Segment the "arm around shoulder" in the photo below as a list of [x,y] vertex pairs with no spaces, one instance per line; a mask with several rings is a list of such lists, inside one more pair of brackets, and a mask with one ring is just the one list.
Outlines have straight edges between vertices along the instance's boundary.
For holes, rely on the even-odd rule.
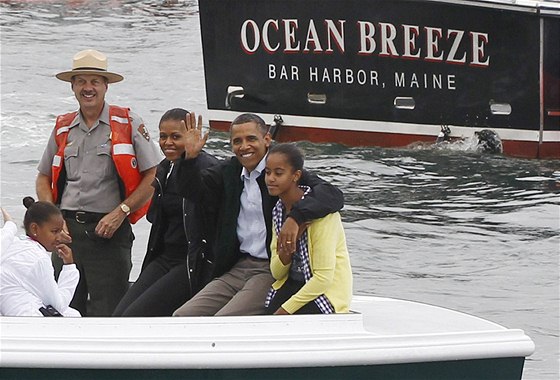
[[344,205],[344,197],[342,191],[333,185],[314,174],[304,170],[300,184],[311,187],[312,191],[303,199],[295,203],[292,210],[289,215],[300,225],[305,222],[321,218],[327,215],[341,210]]

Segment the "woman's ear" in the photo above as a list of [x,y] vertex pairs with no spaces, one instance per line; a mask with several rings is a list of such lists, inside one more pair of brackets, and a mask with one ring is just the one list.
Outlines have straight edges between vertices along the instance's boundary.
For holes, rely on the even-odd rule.
[[37,223],[33,222],[29,225],[29,231],[32,236],[37,236],[38,231],[39,227]]
[[299,182],[299,179],[300,181],[302,175],[302,171],[300,170],[296,170],[294,173],[293,182]]

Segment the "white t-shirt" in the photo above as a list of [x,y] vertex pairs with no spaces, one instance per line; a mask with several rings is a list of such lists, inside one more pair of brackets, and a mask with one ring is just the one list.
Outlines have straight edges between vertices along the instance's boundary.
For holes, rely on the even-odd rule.
[[42,245],[25,235],[22,235],[13,239],[5,251],[3,240],[0,265],[0,314],[6,316],[42,316],[39,308],[50,305],[66,316],[80,316],[76,310],[68,308],[79,280],[79,272],[74,264],[64,265],[57,283],[54,276],[54,269],[51,262],[50,254]]

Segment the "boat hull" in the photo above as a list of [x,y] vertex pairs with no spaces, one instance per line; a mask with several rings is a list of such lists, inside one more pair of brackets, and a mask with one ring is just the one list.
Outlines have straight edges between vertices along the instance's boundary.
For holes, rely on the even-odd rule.
[[207,99],[211,127],[222,130],[242,111],[261,114],[272,126],[275,114],[283,117],[275,137],[281,141],[336,142],[353,146],[401,147],[416,142],[434,142],[442,126],[449,126],[451,138],[464,139],[483,129],[493,129],[502,140],[504,154],[532,158],[560,158],[560,46],[560,4],[527,1],[522,5],[475,1],[352,0],[343,2],[310,0],[263,1],[249,0],[232,1],[200,0],[200,12]]
[[0,378],[57,378],[69,376],[98,379],[112,377],[140,379],[149,375],[165,378],[221,378],[225,379],[280,378],[313,378],[340,379],[342,375],[358,378],[481,379],[521,379],[524,359],[534,351],[534,343],[521,330],[509,329],[477,317],[447,309],[415,302],[379,297],[355,296],[352,305],[353,312],[347,314],[227,317],[97,318],[62,318],[0,317],[2,332],[0,339]]
[[133,380],[152,379],[187,379],[191,380],[206,379],[251,380],[281,380],[285,379],[302,380],[318,379],[327,380],[338,380],[342,379],[367,380],[453,380],[462,379],[485,380],[504,380],[521,379],[524,362],[524,358],[501,358],[444,362],[395,364],[391,365],[323,367],[278,368],[230,369],[93,369],[13,368],[2,368],[0,379],[37,380],[60,379],[101,380],[128,379]]

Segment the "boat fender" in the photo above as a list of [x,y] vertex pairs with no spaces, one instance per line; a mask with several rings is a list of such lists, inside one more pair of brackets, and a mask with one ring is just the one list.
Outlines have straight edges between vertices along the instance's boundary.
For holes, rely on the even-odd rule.
[[274,117],[273,123],[275,124],[271,125],[270,132],[272,139],[275,139],[277,134],[280,129],[281,126],[284,122],[282,116],[278,114],[277,113]]
[[447,125],[441,125],[441,130],[436,139],[436,143],[441,143],[445,141],[449,141],[450,139],[451,130],[450,129]]

